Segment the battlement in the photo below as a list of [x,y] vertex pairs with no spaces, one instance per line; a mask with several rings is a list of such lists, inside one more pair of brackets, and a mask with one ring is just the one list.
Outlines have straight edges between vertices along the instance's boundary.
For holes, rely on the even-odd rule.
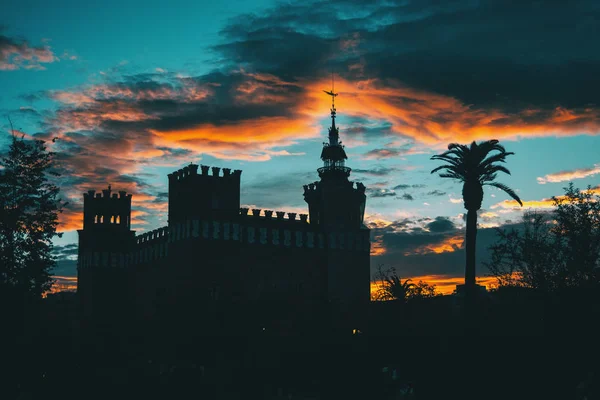
[[136,236],[136,244],[141,245],[147,244],[151,244],[157,242],[166,242],[168,238],[168,227],[162,227]]
[[199,245],[210,242],[219,243],[228,242],[246,245],[285,248],[302,248],[308,251],[324,251],[335,250],[360,254],[368,254],[370,250],[369,230],[348,231],[323,233],[302,220],[284,219],[284,223],[278,224],[276,219],[271,224],[266,218],[261,216],[248,215],[238,221],[207,219],[197,219],[185,221],[165,227],[137,236],[135,248],[124,257],[119,266],[127,267],[147,263],[166,258],[177,244],[183,242],[193,242]]
[[83,193],[84,201],[84,229],[100,225],[117,225],[129,229],[130,225],[131,204],[132,196],[125,191],[120,191],[118,193],[113,193],[110,185],[99,193],[94,190],[88,190],[88,193]]
[[[169,181],[182,181],[191,176],[198,176],[218,178],[240,178],[242,170],[232,170],[228,168],[212,167],[204,165],[200,165],[201,174],[198,174],[198,170],[199,166],[196,164],[191,164],[168,175]],[[219,175],[222,169],[223,174]]]
[[[257,209],[251,209],[252,213],[249,214],[250,209],[246,208],[240,208],[240,216],[244,218],[244,217],[248,217],[252,219],[259,219],[262,221],[284,221],[294,223],[308,223],[308,214],[300,214],[281,211],[277,211]],[[273,218],[273,213],[275,213],[276,218]],[[297,215],[301,219],[295,219]],[[287,213],[287,218],[284,217]],[[261,212],[263,213],[261,216]]]

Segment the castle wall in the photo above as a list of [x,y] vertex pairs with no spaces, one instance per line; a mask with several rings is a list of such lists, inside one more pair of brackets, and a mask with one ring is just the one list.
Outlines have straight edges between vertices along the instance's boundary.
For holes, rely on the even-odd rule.
[[[325,304],[332,289],[340,296],[352,296],[358,299],[363,293],[349,293],[343,282],[356,286],[357,279],[365,279],[359,271],[366,272],[366,297],[368,302],[368,257],[370,248],[368,231],[340,232],[327,236],[305,221],[280,217],[248,215],[244,209],[237,218],[228,220],[196,219],[186,221],[140,236],[135,250],[128,258],[127,265],[133,268],[133,284],[138,312],[150,319],[162,304],[178,303],[187,314],[204,310],[210,303],[255,304],[264,314],[298,312]],[[335,279],[331,276],[331,263],[339,258],[342,262],[337,270],[342,275]]]
[[370,299],[369,232],[362,223],[364,208],[364,186],[348,182],[307,185],[304,190],[313,223],[308,223],[308,215],[240,208],[240,171],[213,167],[201,166],[201,174],[193,164],[169,175],[169,226],[136,236],[130,229],[131,196],[123,192],[111,196],[110,186],[102,195],[90,191],[84,195],[84,229],[79,231],[78,290],[86,312],[101,310],[110,319],[110,312],[130,318],[148,329],[187,329],[186,325],[201,325],[208,330],[226,327],[226,331],[266,328],[276,324],[289,327],[304,320],[314,322],[314,317],[332,306],[354,317],[359,305],[368,303]]

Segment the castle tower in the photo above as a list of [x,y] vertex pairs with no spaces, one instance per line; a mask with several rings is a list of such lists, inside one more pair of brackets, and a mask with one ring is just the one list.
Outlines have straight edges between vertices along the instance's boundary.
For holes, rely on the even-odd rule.
[[347,327],[356,328],[361,326],[370,300],[370,253],[368,244],[361,251],[351,252],[345,247],[350,240],[366,243],[370,242],[370,230],[363,224],[366,200],[365,187],[362,183],[354,184],[349,178],[351,169],[345,166],[346,155],[344,147],[339,139],[339,128],[335,126],[336,111],[334,100],[337,95],[333,90],[324,92],[332,97],[331,118],[331,125],[329,129],[328,142],[324,143],[321,156],[324,165],[317,170],[321,180],[304,186],[304,199],[308,203],[310,223],[316,225],[318,230],[324,233],[329,244],[325,262],[327,270],[327,297],[332,313],[331,318],[344,320]]
[[349,180],[351,169],[345,166],[346,155],[344,147],[339,139],[339,128],[335,126],[336,111],[334,100],[337,94],[332,91],[324,91],[332,97],[332,103],[331,114],[332,124],[329,129],[328,142],[323,143],[323,148],[321,154],[324,166],[317,170],[321,181],[304,186],[304,197],[309,207],[309,217],[312,224],[318,224],[323,231],[337,230],[358,229],[363,226],[366,199],[365,192],[365,186],[361,183],[357,183],[355,188],[353,182]]
[[241,170],[233,170],[223,167],[221,176],[221,168],[201,165],[201,173],[198,173],[198,165],[191,164],[168,175],[169,183],[169,192],[168,219],[169,225],[208,215],[216,215],[227,218],[238,216],[240,207],[240,186]]
[[127,292],[128,279],[125,267],[127,257],[135,242],[135,233],[131,229],[131,205],[132,195],[123,191],[112,193],[110,184],[102,193],[96,193],[93,189],[84,194],[83,229],[78,230],[79,238],[78,267],[78,284],[77,291],[83,307],[84,314],[88,316],[94,315],[96,317],[104,311],[109,314],[115,309],[123,308],[122,301]]

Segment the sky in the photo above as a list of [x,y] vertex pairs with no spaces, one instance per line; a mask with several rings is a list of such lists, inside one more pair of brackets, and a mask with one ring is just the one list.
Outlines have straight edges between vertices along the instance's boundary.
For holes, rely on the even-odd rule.
[[[70,202],[61,217],[62,238],[56,240],[60,276],[75,276],[76,230],[82,227],[82,192],[111,186],[133,193],[133,230],[144,232],[166,225],[167,174],[190,163],[242,169],[242,203],[246,206],[306,213],[302,185],[318,180],[321,148],[329,125],[330,98],[321,91],[330,89],[332,72],[335,78],[337,121],[352,171],[351,179],[367,185],[366,223],[372,230],[372,271],[380,264],[395,268],[401,277],[426,280],[447,291],[464,276],[464,212],[460,184],[429,173],[439,164],[429,158],[445,150],[448,144],[497,139],[513,154],[506,159],[512,174],[498,177],[524,200],[523,209],[498,189],[487,187],[479,216],[478,261],[486,261],[487,247],[495,241],[495,227],[515,227],[524,209],[550,210],[552,196],[561,195],[570,180],[578,187],[600,187],[600,51],[600,3],[596,1],[410,1],[345,0],[315,1],[230,0],[226,2],[181,1],[10,1],[0,17],[0,152],[10,141],[9,115],[17,132],[48,141],[64,175],[59,179],[63,198]],[[477,270],[483,284],[491,282],[480,263]]]

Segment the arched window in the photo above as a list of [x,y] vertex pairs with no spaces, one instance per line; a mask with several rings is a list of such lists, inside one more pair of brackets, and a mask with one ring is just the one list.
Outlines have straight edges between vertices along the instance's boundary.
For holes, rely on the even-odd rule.
[[120,217],[118,214],[115,218],[116,223],[119,224],[120,224]]
[[101,223],[101,218],[99,214],[96,214],[96,223]]

